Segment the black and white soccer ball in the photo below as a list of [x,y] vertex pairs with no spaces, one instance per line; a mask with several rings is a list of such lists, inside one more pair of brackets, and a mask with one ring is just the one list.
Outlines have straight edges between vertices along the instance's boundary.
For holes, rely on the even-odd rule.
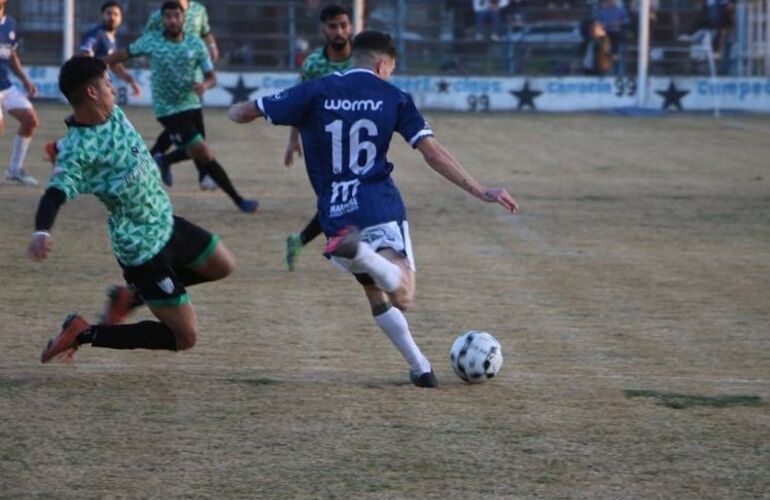
[[469,383],[482,383],[494,377],[501,368],[503,361],[501,346],[495,337],[484,331],[471,330],[458,337],[454,342],[450,350],[450,362],[456,374],[463,380]]

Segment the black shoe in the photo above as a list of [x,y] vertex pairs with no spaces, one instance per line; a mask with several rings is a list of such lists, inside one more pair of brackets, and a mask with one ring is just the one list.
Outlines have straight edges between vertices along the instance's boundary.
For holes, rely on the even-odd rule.
[[423,388],[438,388],[438,381],[432,369],[430,372],[426,372],[418,376],[414,373],[410,371],[409,374],[410,380],[415,386]]

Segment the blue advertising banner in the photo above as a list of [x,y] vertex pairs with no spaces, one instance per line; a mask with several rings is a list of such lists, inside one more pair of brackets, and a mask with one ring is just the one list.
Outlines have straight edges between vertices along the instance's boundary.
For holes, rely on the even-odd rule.
[[[637,84],[633,77],[456,77],[434,76],[395,76],[391,81],[413,97],[420,109],[476,112],[497,111],[529,111],[564,112],[631,108],[637,106]],[[652,77],[649,82],[649,93],[643,108],[653,110],[692,111],[705,111],[714,109],[770,112],[770,78],[752,78]],[[299,82],[297,75],[290,73],[244,73],[222,72],[218,74],[218,86],[206,93],[204,101],[207,106],[228,106],[234,103],[278,92]],[[57,82],[58,67],[30,67],[27,72],[38,88],[38,98],[60,99]],[[135,105],[150,105],[152,96],[149,70],[131,70],[143,90],[139,97],[131,96],[123,83],[114,78],[120,103]]]

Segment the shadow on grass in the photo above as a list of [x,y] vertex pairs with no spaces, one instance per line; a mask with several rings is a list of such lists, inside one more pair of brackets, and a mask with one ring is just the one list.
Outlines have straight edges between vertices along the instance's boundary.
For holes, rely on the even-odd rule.
[[685,394],[662,392],[651,390],[624,390],[625,397],[629,399],[634,398],[650,398],[656,400],[657,404],[676,409],[682,409],[701,406],[709,407],[722,408],[739,406],[756,407],[764,405],[764,403],[760,397],[749,395],[738,395],[716,396],[712,397],[689,394]]
[[231,383],[247,385],[248,386],[260,386],[277,384],[281,384],[282,381],[264,377],[266,378],[260,378],[248,379],[250,378],[242,379],[227,379],[227,382]]

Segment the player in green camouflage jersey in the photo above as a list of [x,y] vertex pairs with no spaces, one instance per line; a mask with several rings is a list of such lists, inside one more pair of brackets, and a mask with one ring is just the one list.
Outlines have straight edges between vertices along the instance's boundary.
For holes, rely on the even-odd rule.
[[[152,74],[153,105],[157,119],[169,133],[176,145],[185,149],[195,162],[199,170],[212,178],[232,200],[242,212],[256,212],[258,201],[244,198],[235,189],[225,171],[215,158],[213,152],[205,141],[205,129],[202,112],[202,96],[206,90],[216,85],[216,78],[211,60],[201,39],[184,33],[182,29],[185,17],[184,11],[177,1],[166,1],[161,8],[165,29],[164,33],[146,32],[137,40],[130,44],[127,50],[119,50],[105,57],[104,61],[111,65],[124,62],[133,57],[144,56],[149,57]],[[202,82],[196,81],[195,74],[199,68],[205,77]]]
[[106,207],[109,212],[109,231],[113,251],[120,262],[126,265],[138,265],[151,259],[167,242],[173,230],[173,211],[170,201],[159,180],[159,175],[141,137],[131,124],[122,109],[117,106],[103,124],[85,126],[68,119],[68,133],[61,142],[52,177],[48,187],[61,191],[69,201],[83,194],[94,194]]
[[[48,187],[39,204],[35,223],[36,229],[28,249],[30,256],[38,261],[47,258],[54,246],[50,232],[62,203],[83,194],[94,194],[109,210],[109,229],[113,249],[129,287],[118,287],[109,306],[105,322],[93,325],[77,314],[70,314],[64,322],[61,332],[48,343],[41,356],[43,364],[60,355],[70,360],[80,345],[89,343],[94,346],[121,349],[143,348],[147,349],[184,350],[193,346],[199,333],[195,312],[186,291],[187,286],[224,278],[234,270],[234,258],[216,236],[180,217],[174,216],[171,203],[161,184],[158,172],[143,140],[120,108],[115,105],[115,93],[102,60],[78,55],[62,67],[59,79],[60,89],[72,105],[74,112]],[[146,321],[130,324],[119,324],[133,307],[145,302],[159,321]]]
[[[352,46],[351,42],[352,26],[350,19],[350,12],[342,6],[336,5],[328,5],[320,13],[321,31],[326,42],[324,46],[317,49],[308,56],[302,65],[300,72],[301,80],[305,82],[326,76],[338,71],[343,72],[350,69]],[[286,241],[286,265],[291,272],[305,245],[322,233],[317,213],[301,232],[291,234]],[[285,154],[284,163],[287,168],[293,164],[293,157],[296,152],[301,158],[302,154],[298,130],[292,127],[289,140]]]
[[[219,57],[217,45],[209,24],[208,13],[205,6],[197,2],[188,0],[178,0],[185,12],[185,19],[183,30],[187,35],[201,38],[207,46],[212,62],[216,63]],[[172,145],[170,134],[165,130],[159,134],[150,150],[156,161],[162,168],[164,183],[170,186],[174,183],[170,165],[189,159],[189,156],[184,148],[178,148],[169,153],[165,154]],[[163,19],[160,10],[156,10],[150,17],[143,32],[151,32],[164,33]],[[216,185],[211,179],[199,170],[199,182],[202,189],[215,189]]]

